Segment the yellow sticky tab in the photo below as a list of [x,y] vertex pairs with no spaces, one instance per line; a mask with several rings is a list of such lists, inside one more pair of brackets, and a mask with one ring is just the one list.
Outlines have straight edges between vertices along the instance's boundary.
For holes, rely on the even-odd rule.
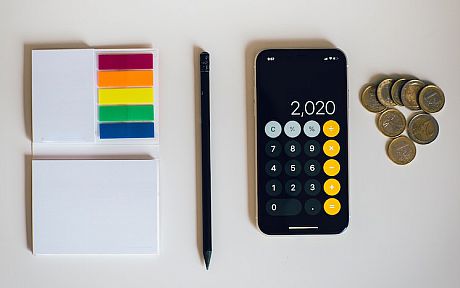
[[153,88],[119,88],[115,89],[98,89],[98,105],[126,105],[147,104],[153,104],[154,97],[153,92]]

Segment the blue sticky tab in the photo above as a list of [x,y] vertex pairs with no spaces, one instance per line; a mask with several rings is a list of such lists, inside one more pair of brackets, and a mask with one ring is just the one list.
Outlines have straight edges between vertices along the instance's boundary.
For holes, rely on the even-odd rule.
[[150,122],[145,122],[147,123],[141,122],[143,123],[104,123],[99,125],[100,139],[105,139],[128,138],[154,138],[154,123]]

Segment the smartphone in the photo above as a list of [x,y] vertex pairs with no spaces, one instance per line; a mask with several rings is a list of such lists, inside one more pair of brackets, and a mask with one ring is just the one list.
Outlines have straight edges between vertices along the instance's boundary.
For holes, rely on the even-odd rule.
[[260,52],[255,59],[256,153],[257,225],[263,233],[271,235],[337,234],[345,230],[349,221],[348,158],[348,128],[347,114],[348,108],[347,63],[345,55],[340,49],[268,49]]

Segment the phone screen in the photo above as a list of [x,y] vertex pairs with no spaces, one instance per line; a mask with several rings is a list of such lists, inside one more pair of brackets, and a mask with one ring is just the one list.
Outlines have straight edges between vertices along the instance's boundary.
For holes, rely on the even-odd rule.
[[296,234],[336,234],[341,232],[347,227],[349,218],[348,197],[348,141],[347,112],[348,108],[347,67],[345,55],[339,49],[272,49],[262,51],[256,58],[257,183],[257,223],[262,232],[275,235]]

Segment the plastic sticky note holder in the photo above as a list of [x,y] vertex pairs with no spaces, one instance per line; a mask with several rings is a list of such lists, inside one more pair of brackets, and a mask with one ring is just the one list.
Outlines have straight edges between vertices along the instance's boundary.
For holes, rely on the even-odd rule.
[[60,49],[56,50],[32,50],[32,64],[33,188],[33,249],[35,254],[158,254],[158,169],[160,138],[158,64],[158,51],[154,49]]

